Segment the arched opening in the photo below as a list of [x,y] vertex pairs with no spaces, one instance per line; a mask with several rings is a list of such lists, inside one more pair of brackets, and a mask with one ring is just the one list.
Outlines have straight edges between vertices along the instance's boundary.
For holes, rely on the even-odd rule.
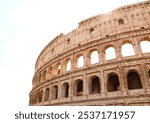
[[109,92],[116,91],[120,90],[120,84],[118,75],[116,73],[112,73],[108,75],[107,86],[108,93]]
[[69,84],[68,83],[64,83],[62,86],[62,97],[65,98],[69,97]]
[[56,84],[54,87],[53,85],[52,92],[52,99],[57,99],[58,97],[58,86]]
[[43,81],[47,80],[46,79],[46,70],[44,70],[42,78]]
[[124,43],[126,44],[122,45],[122,49],[121,47],[122,51],[122,55],[123,57],[135,55],[133,45],[129,43]]
[[77,96],[82,96],[83,94],[83,82],[80,78],[79,80],[76,80],[74,88],[75,90],[74,91],[74,95]]
[[42,102],[43,94],[43,90],[42,90],[38,92],[38,103],[41,103]]
[[84,67],[84,56],[80,56],[77,61],[78,68]]
[[99,56],[98,51],[93,51],[91,54],[90,59],[91,57],[91,64],[95,64],[99,62]]
[[150,41],[141,41],[140,44],[142,52],[143,53],[149,53],[150,51]]
[[45,96],[44,101],[48,101],[49,99],[49,88],[46,88],[45,92]]
[[30,104],[33,105],[37,103],[37,94],[33,94],[30,98]]
[[124,20],[123,19],[119,19],[118,21],[119,25],[123,25],[124,24]]
[[61,73],[61,67],[60,63],[57,67],[57,75],[60,75]]
[[39,76],[39,82],[41,82],[41,73]]
[[71,61],[70,58],[67,62],[66,67],[66,71],[70,71],[71,69]]
[[130,90],[133,89],[141,89],[142,87],[142,85],[140,77],[138,73],[134,70],[133,70],[129,72],[127,76],[128,89]]
[[110,47],[105,50],[105,54],[106,60],[109,60],[117,58],[116,57],[116,55],[114,47],[110,46],[112,47]]
[[52,67],[49,67],[47,73],[47,77],[50,79],[52,75]]
[[95,76],[93,76],[92,78],[91,76],[91,81],[90,94],[93,94],[100,93],[100,82],[99,77]]

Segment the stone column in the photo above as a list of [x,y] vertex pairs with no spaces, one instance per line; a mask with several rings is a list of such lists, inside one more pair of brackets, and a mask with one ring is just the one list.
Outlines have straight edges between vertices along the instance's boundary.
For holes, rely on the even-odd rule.
[[123,72],[123,67],[119,67],[119,77],[120,87],[123,95],[126,95],[126,91],[128,90],[127,87],[127,82],[125,78],[126,78],[125,75],[124,70]]
[[61,58],[60,65],[61,69],[60,70],[60,74],[61,76],[64,72],[64,65],[65,67],[63,60]]
[[141,46],[140,48],[140,43],[138,42],[136,37],[133,37],[134,41],[133,48],[134,46],[135,55],[137,55],[141,57],[142,55]]
[[69,97],[72,98],[73,96],[73,89],[72,82],[72,78],[70,76],[70,82],[68,83],[69,85]]
[[72,52],[71,59],[71,71],[74,71],[74,54]]
[[58,87],[58,101],[61,97],[61,89],[60,82],[59,80]]
[[106,81],[104,75],[104,71],[102,71],[100,72],[100,76],[101,80],[100,78],[101,91],[101,95],[104,97],[105,97],[107,92],[107,88]]
[[87,89],[88,91],[87,85],[87,81],[86,74],[84,74],[83,87],[83,96],[86,96],[87,94]]
[[122,47],[117,47],[115,51],[116,53],[116,58],[117,60],[121,60],[122,59],[121,48]]
[[87,67],[88,63],[88,62],[87,58],[88,59],[87,55],[87,51],[84,51],[84,57],[83,55],[84,59],[84,67]]
[[85,51],[85,61],[84,59],[85,63],[84,61],[85,67],[87,67],[91,64],[90,53],[87,51]]
[[102,51],[98,51],[99,57],[99,64],[103,64],[104,62],[104,53]]
[[141,64],[140,66],[140,70],[142,75],[141,76],[141,81],[144,89],[146,89],[150,88],[150,86],[148,82],[148,79],[146,75],[147,75],[146,69],[144,64]]

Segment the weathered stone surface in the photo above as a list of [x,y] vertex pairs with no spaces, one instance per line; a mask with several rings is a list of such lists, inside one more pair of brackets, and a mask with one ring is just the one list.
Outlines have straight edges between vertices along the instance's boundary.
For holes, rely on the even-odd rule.
[[[36,62],[35,69],[35,74],[33,78],[33,87],[30,93],[30,98],[29,105],[107,105],[150,105],[150,53],[143,53],[139,42],[145,41],[145,40],[150,42],[150,1],[146,1],[139,3],[130,5],[119,8],[107,14],[104,14],[92,17],[82,21],[79,23],[79,27],[68,34],[67,35],[61,34],[51,41],[43,50],[40,54]],[[123,57],[121,50],[122,46],[127,43],[130,43],[133,47],[135,54],[127,57]],[[106,49],[112,46],[115,50],[116,58],[110,60],[106,60]],[[99,62],[95,64],[91,64],[91,53],[98,50]],[[80,68],[77,67],[77,63],[80,56],[84,56],[84,66]],[[71,70],[67,71],[66,67],[69,61],[71,61]]]

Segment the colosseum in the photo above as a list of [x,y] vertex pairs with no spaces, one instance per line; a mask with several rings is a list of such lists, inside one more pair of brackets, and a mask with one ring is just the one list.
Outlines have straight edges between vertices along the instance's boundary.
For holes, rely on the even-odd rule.
[[29,106],[35,106],[74,105],[92,105],[97,106],[120,105],[150,105],[150,1],[144,1],[138,3],[125,6],[116,9],[108,13],[94,16],[84,20],[79,23],[78,28],[65,35],[61,34],[54,38],[42,51],[38,57],[35,66],[35,73],[32,82],[32,89],[29,95]]

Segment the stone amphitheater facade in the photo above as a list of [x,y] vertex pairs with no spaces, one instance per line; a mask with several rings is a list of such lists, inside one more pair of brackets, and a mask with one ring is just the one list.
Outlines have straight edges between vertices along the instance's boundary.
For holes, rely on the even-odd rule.
[[[34,106],[39,106],[44,105],[48,106],[57,105],[98,105],[102,106],[113,105],[150,105],[150,52],[146,52],[142,48],[142,42],[148,42],[150,45],[150,1],[145,1],[138,3],[129,5],[118,8],[111,12],[106,14],[102,14],[89,18],[80,22],[78,28],[65,35],[61,34],[52,40],[43,50],[38,57],[35,67],[35,72],[32,83],[32,89],[29,95],[30,96],[29,105]],[[133,48],[134,53],[129,55],[123,55],[123,45],[129,44],[130,48]],[[91,63],[92,54],[93,52],[97,53],[98,57],[97,62]],[[111,48],[112,50],[113,58],[107,58],[107,50]],[[84,63],[80,67],[78,61],[82,57]],[[127,51],[130,49],[126,48],[124,49]],[[70,68],[67,67],[69,63]]]

